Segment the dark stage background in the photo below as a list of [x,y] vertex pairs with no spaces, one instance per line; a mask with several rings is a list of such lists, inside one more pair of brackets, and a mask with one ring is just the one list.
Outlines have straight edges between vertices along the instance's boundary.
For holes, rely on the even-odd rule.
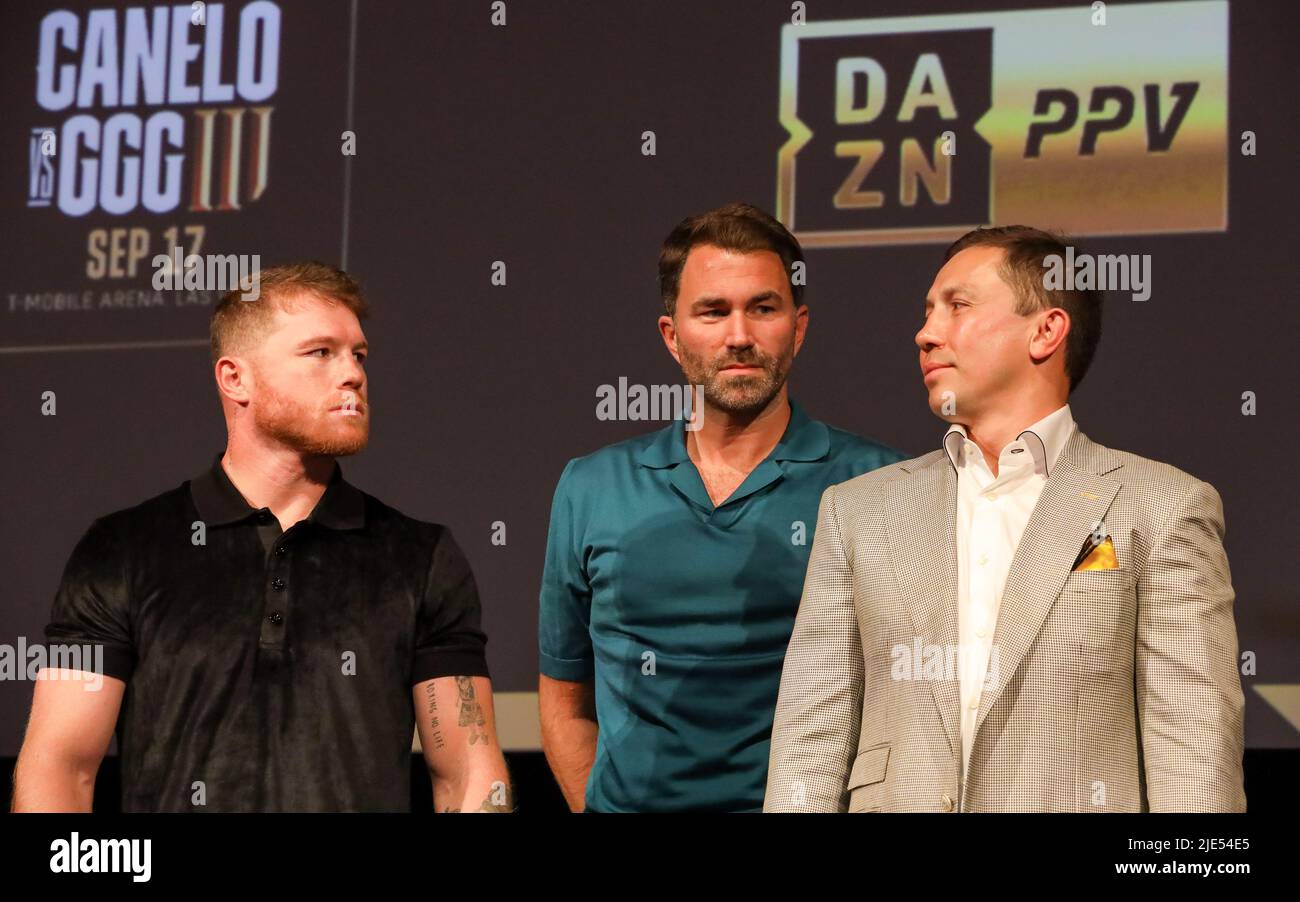
[[[1294,586],[1297,429],[1293,353],[1297,322],[1295,38],[1300,15],[1292,2],[1109,4],[1107,25],[1091,25],[1088,5],[1013,1],[810,2],[806,38],[789,31],[789,2],[508,2],[505,25],[494,25],[492,3],[323,0],[211,4],[188,79],[236,86],[188,100],[155,77],[156,95],[124,103],[112,74],[74,98],[41,98],[42,22],[53,9],[68,9],[81,43],[51,59],[82,67],[94,9],[113,9],[116,44],[123,45],[127,3],[42,2],[0,7],[0,223],[0,572],[0,643],[38,642],[67,555],[93,518],[172,488],[204,467],[225,441],[205,343],[211,292],[152,294],[150,260],[175,234],[204,253],[258,254],[264,266],[310,257],[343,264],[370,294],[372,446],[342,464],[349,480],[414,517],[450,524],[477,572],[508,747],[535,750],[536,604],[552,489],[566,460],[661,425],[596,418],[599,385],[682,383],[656,332],[655,262],[662,237],[684,216],[739,198],[783,214],[808,247],[809,338],[793,369],[792,394],[816,417],[918,455],[938,446],[944,426],[927,411],[912,338],[948,236],[1008,216],[1076,232],[1091,253],[1151,255],[1151,298],[1110,291],[1100,352],[1071,406],[1082,429],[1098,442],[1169,462],[1214,484],[1224,499],[1240,644],[1258,668],[1243,677],[1250,749],[1300,748],[1300,627]],[[125,112],[142,131],[180,121],[178,198],[97,198],[85,213],[63,192],[70,120],[81,115],[94,133]],[[837,53],[878,58],[890,74],[884,115],[857,127],[833,122],[833,69]],[[946,128],[957,141],[950,202],[938,205],[923,186],[911,207],[899,203],[900,147],[911,137],[926,151]],[[886,150],[864,186],[884,192],[881,208],[844,211],[830,202],[856,160],[834,155],[832,141],[879,137]],[[924,107],[910,123],[895,115],[915,58],[937,53],[958,108],[951,122]],[[1043,142],[1040,159],[1023,154],[1035,91],[1065,86],[1079,95],[1080,124]],[[1124,84],[1138,98],[1129,127],[1099,136],[1095,155],[1079,153],[1091,87]],[[32,688],[27,680],[0,679],[0,756],[17,754]],[[1168,150],[1150,149],[1144,84],[1158,86],[1157,130],[1169,125],[1176,82],[1200,85]],[[781,173],[783,52],[789,95],[814,136]],[[62,137],[52,170],[34,149],[45,129]],[[262,23],[262,46],[239,36],[243,19]],[[164,163],[144,160],[143,181],[154,182]],[[42,415],[46,392],[55,392],[57,415]],[[496,522],[505,523],[506,544],[491,542]],[[147,247],[132,276],[129,249]],[[495,262],[505,263],[505,285],[493,284]],[[82,153],[93,171],[106,153]],[[218,7],[225,31],[210,36]]]

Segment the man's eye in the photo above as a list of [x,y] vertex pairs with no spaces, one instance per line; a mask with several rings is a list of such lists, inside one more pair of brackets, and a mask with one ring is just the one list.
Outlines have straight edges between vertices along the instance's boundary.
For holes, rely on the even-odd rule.
[[776,308],[772,306],[768,305],[760,305],[757,309],[761,312],[766,313],[770,313],[775,312]]
[[364,363],[366,359],[366,354],[362,353],[356,353],[355,355],[360,363]]
[[309,352],[310,355],[315,355],[319,353],[326,355],[328,355],[329,351],[327,348],[317,348]]

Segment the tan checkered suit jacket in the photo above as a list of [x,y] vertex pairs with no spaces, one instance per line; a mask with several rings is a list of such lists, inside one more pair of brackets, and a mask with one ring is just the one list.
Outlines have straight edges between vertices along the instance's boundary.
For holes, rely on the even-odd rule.
[[[969,769],[962,780],[958,672],[918,679],[900,678],[900,647],[957,647],[956,473],[943,449],[866,474],[824,492],[800,609],[784,665],[772,739],[765,811],[1243,811],[1243,706],[1221,500],[1214,488],[1173,467],[1095,444],[1076,429],[1052,469],[1010,567],[994,636],[998,678],[983,689]],[[1104,522],[1114,543],[1119,569],[1071,572],[1072,565],[1097,521]]]

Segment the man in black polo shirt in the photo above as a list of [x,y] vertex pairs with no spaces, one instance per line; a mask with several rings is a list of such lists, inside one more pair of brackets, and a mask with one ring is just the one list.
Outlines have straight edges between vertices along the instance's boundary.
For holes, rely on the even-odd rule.
[[102,680],[59,669],[42,671],[15,776],[14,810],[89,811],[97,769],[117,726],[125,811],[409,811],[409,761],[413,725],[417,723],[439,810],[511,810],[509,777],[496,735],[476,586],[467,561],[447,527],[413,520],[345,482],[334,457],[356,453],[367,444],[369,415],[364,359],[367,347],[360,321],[368,311],[358,285],[343,272],[318,263],[263,270],[257,301],[231,291],[212,313],[212,354],[229,444],[206,471],[169,492],[95,521],[70,556],[46,632],[48,642],[102,647]]

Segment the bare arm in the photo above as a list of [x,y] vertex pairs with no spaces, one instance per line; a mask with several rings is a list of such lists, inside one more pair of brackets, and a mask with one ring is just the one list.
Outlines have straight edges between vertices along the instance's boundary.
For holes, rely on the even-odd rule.
[[456,676],[431,679],[413,686],[413,698],[423,754],[432,779],[435,812],[509,812],[514,810],[513,791],[496,732],[490,679],[483,677]]
[[114,732],[126,683],[115,678],[68,670],[43,669],[36,681],[32,707],[25,738],[16,765],[11,810],[15,812],[91,812],[96,774]]
[[549,765],[572,812],[581,812],[585,807],[585,789],[595,759],[599,729],[595,712],[594,689],[592,681],[572,682],[539,675],[539,705],[543,749]]

